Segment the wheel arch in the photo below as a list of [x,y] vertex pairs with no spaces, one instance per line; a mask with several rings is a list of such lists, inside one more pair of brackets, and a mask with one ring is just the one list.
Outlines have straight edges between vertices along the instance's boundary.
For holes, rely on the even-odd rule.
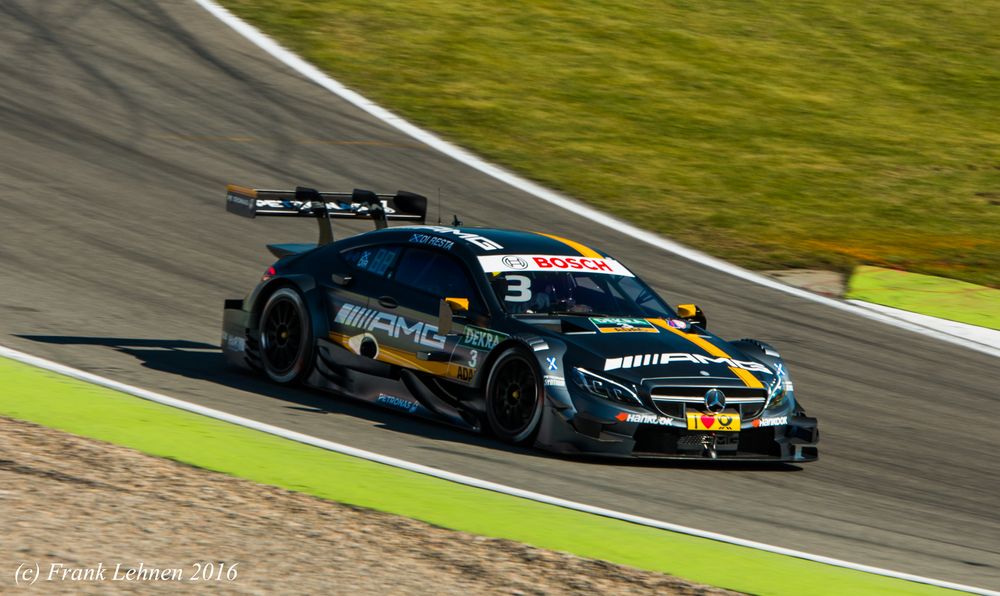
[[[489,360],[489,368],[483,368],[483,375],[484,381],[482,385],[485,420],[484,428],[488,428],[502,440],[513,444],[526,445],[533,444],[537,437],[544,420],[544,413],[547,393],[544,384],[544,372],[532,347],[528,342],[520,338],[511,338],[499,344],[491,351]],[[534,370],[537,395],[536,408],[529,426],[522,431],[512,435],[506,435],[506,431],[499,430],[496,426],[490,403],[491,398],[490,383],[496,369],[498,360],[511,351],[519,351],[525,362]]]
[[326,311],[323,301],[323,294],[312,276],[300,274],[294,274],[274,278],[259,286],[251,299],[251,303],[246,307],[249,314],[248,326],[251,330],[259,331],[260,318],[265,306],[272,295],[281,288],[289,287],[299,292],[309,312],[312,331],[314,340],[326,336],[329,330]]
[[523,349],[530,353],[533,353],[532,347],[524,339],[516,337],[509,337],[500,343],[491,350],[484,361],[480,369],[483,373],[480,377],[479,383],[477,383],[477,387],[485,391],[490,371],[497,360],[504,351],[511,347],[518,347]]

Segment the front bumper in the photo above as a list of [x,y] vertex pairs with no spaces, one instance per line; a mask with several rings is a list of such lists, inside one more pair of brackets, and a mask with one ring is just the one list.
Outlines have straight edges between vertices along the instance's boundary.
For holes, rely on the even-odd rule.
[[[567,403],[566,398],[550,401],[545,409],[543,423],[536,441],[538,447],[562,454],[583,454],[613,457],[694,460],[731,460],[749,462],[809,462],[818,459],[817,445],[819,438],[817,419],[804,416],[787,415],[785,425],[754,427],[749,420],[739,432],[717,432],[688,430],[686,420],[668,418],[643,408],[622,405],[591,397],[573,395],[573,407],[558,406]],[[639,415],[648,422],[623,421],[618,418],[622,412]]]

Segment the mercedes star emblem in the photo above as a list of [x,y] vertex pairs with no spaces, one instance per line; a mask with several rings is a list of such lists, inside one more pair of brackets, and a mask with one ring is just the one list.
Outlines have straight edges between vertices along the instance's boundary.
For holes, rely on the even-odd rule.
[[705,394],[705,406],[709,412],[718,413],[723,411],[726,406],[726,401],[725,394],[720,390],[716,388],[708,390]]

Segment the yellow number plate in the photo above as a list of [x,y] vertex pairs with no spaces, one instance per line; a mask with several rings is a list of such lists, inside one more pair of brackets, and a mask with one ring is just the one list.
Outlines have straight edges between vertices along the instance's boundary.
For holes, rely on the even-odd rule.
[[738,414],[730,414],[726,413],[718,414],[704,414],[690,411],[687,415],[687,430],[731,432],[739,431],[741,421]]

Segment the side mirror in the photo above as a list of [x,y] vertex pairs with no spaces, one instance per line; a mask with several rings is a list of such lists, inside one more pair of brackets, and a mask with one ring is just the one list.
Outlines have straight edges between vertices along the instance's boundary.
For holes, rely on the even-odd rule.
[[680,304],[676,309],[679,317],[687,322],[701,327],[707,330],[707,318],[699,307],[694,304]]
[[467,313],[469,309],[469,299],[465,298],[446,297],[442,299],[439,304],[439,320],[438,324],[439,332],[443,335],[447,335],[451,334],[453,325],[457,314]]

